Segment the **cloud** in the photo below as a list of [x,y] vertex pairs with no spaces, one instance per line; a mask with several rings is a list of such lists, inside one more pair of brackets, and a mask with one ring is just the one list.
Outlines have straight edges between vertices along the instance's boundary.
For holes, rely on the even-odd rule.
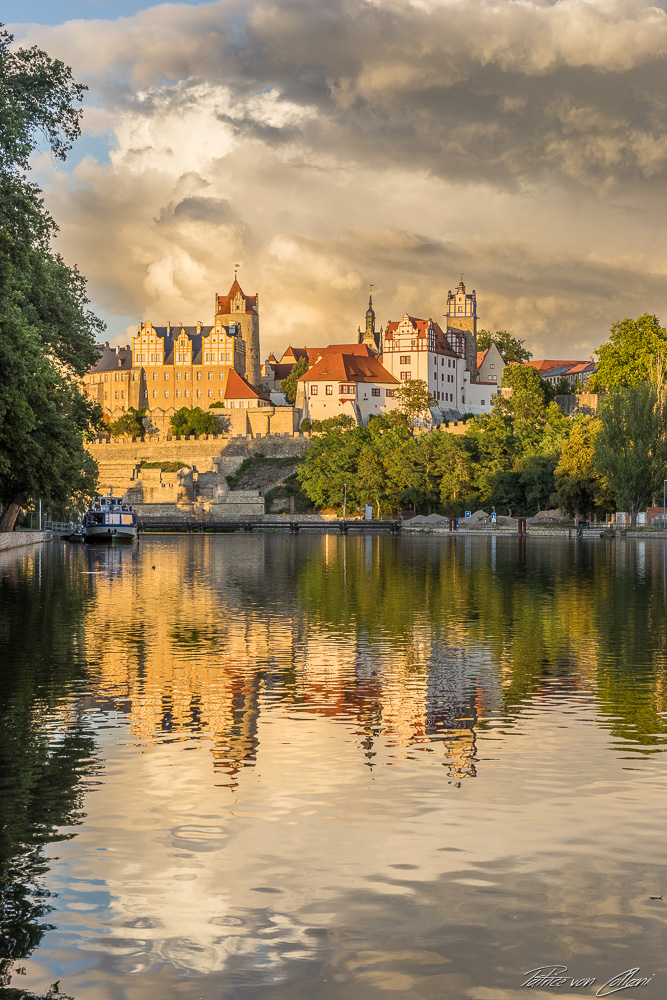
[[349,339],[364,316],[366,283],[373,281],[383,321],[407,310],[438,318],[461,269],[476,287],[483,324],[514,329],[540,353],[576,343],[588,354],[620,314],[665,310],[666,240],[656,225],[654,204],[664,196],[667,177],[664,82],[667,54],[667,13],[643,0],[429,0],[416,5],[397,0],[334,0],[326,5],[306,0],[222,0],[194,7],[168,3],[116,21],[82,21],[25,29],[24,37],[70,63],[91,88],[85,127],[112,135],[108,164],[87,157],[71,174],[41,175],[68,257],[84,262],[96,300],[105,310],[163,321],[208,317],[214,290],[223,290],[234,262],[242,261],[241,278],[261,293],[263,350],[281,351],[284,344]]

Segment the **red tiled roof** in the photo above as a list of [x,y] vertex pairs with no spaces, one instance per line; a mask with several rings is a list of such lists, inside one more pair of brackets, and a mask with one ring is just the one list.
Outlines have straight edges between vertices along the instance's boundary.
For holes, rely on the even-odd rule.
[[339,344],[329,345],[325,347],[307,348],[309,364],[313,365],[321,357],[327,354],[338,353],[343,353],[347,355],[370,357],[376,357],[376,355],[367,344],[352,343],[354,344]]
[[287,364],[279,363],[274,364],[270,364],[270,368],[274,379],[283,380],[289,376],[295,364],[285,363]]
[[270,399],[264,394],[257,391],[248,383],[244,377],[240,375],[232,368],[226,369],[223,387],[223,399],[261,399],[270,402]]
[[256,296],[248,296],[244,294],[236,278],[235,278],[229,291],[226,296],[216,295],[216,314],[231,314],[231,301],[240,293],[245,301],[247,313],[256,314],[257,305]]
[[527,365],[536,368],[539,373],[542,374],[556,368],[570,368],[574,366],[586,366],[593,363],[589,361],[584,362],[575,360],[538,360],[532,359],[523,363]]
[[286,358],[293,359],[294,362],[304,357],[308,357],[308,348],[294,348],[290,345],[283,354],[281,360],[284,364]]
[[489,349],[488,348],[484,350],[477,352],[477,367],[479,368],[483,362],[487,354]]
[[329,381],[392,384],[399,384],[398,380],[387,371],[374,356],[364,356],[339,352],[326,352],[307,373],[300,377],[299,381]]

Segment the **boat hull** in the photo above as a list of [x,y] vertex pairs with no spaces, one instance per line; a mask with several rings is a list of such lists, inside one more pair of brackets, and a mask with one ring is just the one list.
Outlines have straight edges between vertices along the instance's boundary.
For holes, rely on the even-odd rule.
[[137,538],[138,530],[135,525],[90,525],[85,528],[84,533],[84,540],[87,542],[131,541]]

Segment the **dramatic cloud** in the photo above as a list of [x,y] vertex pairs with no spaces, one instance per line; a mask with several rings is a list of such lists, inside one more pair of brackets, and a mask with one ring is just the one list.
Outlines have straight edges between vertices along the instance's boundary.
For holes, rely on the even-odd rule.
[[55,173],[50,162],[36,164],[50,205],[61,225],[63,250],[88,274],[95,301],[106,313],[172,322],[210,318],[215,290],[225,290],[237,262],[245,289],[260,292],[263,353],[295,343],[350,339],[363,318],[367,285],[372,281],[380,321],[408,312],[438,318],[461,270],[477,290],[482,325],[507,327],[527,339],[537,354],[585,355],[604,338],[613,319],[650,310],[667,319],[667,248],[657,211],[667,189],[666,103],[667,13],[641,0],[437,0],[410,4],[402,0],[279,0],[236,3],[221,1],[195,7],[164,3],[129,18],[14,28],[18,39],[37,43],[69,63],[91,89],[85,127],[97,143],[109,143],[109,157],[87,156],[69,173]]

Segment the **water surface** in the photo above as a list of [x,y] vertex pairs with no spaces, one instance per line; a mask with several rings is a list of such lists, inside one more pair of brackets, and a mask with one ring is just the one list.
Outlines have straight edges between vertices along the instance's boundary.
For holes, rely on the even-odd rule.
[[596,984],[566,988],[569,996],[590,997],[612,976],[637,966],[649,984],[613,995],[658,998],[667,994],[666,928],[666,886],[665,550],[662,542],[495,538],[228,535],[203,537],[144,537],[139,545],[113,548],[60,544],[5,554],[0,561],[0,783],[0,965],[7,998],[58,992],[80,1000],[235,998],[479,998],[523,997],[527,970],[563,964],[574,978],[596,977]]

